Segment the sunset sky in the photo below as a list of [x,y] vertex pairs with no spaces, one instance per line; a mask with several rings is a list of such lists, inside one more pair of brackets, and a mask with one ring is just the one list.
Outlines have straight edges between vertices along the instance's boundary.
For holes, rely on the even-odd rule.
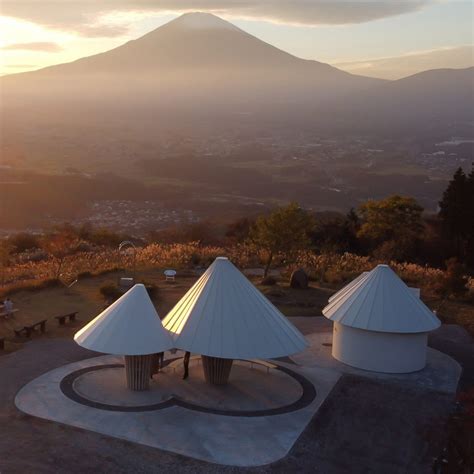
[[428,0],[383,1],[233,0],[223,1],[193,0],[3,0],[0,6],[0,74],[22,72],[72,60],[110,49],[147,33],[187,11],[206,11],[217,14],[259,38],[299,57],[327,62],[355,73],[388,78],[398,78],[423,70],[444,67],[466,67],[474,65],[473,52],[474,3],[470,1]]

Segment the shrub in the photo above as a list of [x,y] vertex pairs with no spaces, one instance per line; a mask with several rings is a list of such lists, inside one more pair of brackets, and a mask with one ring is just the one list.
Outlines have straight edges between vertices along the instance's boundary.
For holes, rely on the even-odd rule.
[[93,230],[87,235],[86,239],[90,242],[96,245],[109,247],[116,248],[123,240],[127,240],[127,237],[125,236],[104,228]]
[[17,282],[8,286],[1,291],[0,292],[1,297],[10,295],[17,292],[22,291],[36,291],[44,289],[49,288],[55,287],[60,285],[60,280],[52,278],[45,279],[36,281],[23,281]]
[[195,252],[191,256],[191,263],[194,267],[195,266],[199,265],[201,259],[199,254]]
[[[218,256],[226,255],[238,268],[253,268],[261,266],[265,258],[265,253],[252,245],[238,245],[226,248],[210,246],[202,246],[195,242],[184,244],[175,244],[169,245],[153,244],[137,249],[136,264],[138,268],[174,268],[183,276],[193,268],[196,261],[201,265],[207,265]],[[320,254],[308,250],[299,252],[293,259],[282,253],[274,255],[274,263],[282,269],[282,277],[288,276],[297,268],[304,268],[311,280],[335,284],[341,284],[351,280],[363,272],[373,269],[380,262],[374,258],[347,253],[343,254],[326,253]],[[116,250],[102,248],[89,252],[80,252],[64,257],[61,267],[61,280],[67,281],[82,277],[101,275],[133,268],[134,260],[132,255],[123,255],[119,264]],[[26,288],[39,288],[43,280],[50,280],[57,274],[58,260],[51,256],[45,259],[43,254],[40,259],[17,257],[2,269],[3,291],[13,292]],[[422,288],[424,295],[443,294],[447,271],[411,263],[385,262],[389,264],[400,277],[408,284]],[[474,294],[474,279],[468,285]]]
[[85,272],[80,272],[78,275],[78,279],[89,278],[93,276],[93,274],[89,271],[83,271]]
[[260,284],[264,286],[272,286],[277,284],[277,280],[274,277],[270,276],[266,276],[268,277],[264,277],[261,281]]
[[465,295],[468,291],[468,278],[466,275],[467,270],[466,270],[465,266],[458,262],[456,258],[452,258],[446,261],[446,270],[444,278],[444,288],[448,296],[450,295],[460,297]]
[[158,290],[159,290],[158,286],[153,283],[144,281],[140,282],[144,285],[150,298],[153,300],[157,298],[158,296]]
[[264,294],[269,297],[280,298],[285,297],[286,295],[285,291],[278,287],[274,287],[266,290],[264,290]]
[[120,297],[121,295],[122,297],[122,292],[118,287],[118,286],[112,283],[106,283],[100,287],[100,292],[105,299],[114,301]]
[[22,232],[17,234],[10,237],[9,242],[13,245],[15,253],[21,253],[29,250],[36,249],[40,247],[40,242],[38,236],[26,232]]

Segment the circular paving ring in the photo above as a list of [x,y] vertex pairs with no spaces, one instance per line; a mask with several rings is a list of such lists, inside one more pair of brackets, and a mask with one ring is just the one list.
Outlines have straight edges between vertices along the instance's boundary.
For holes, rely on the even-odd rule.
[[[289,413],[306,407],[312,403],[316,397],[316,391],[312,383],[303,376],[285,367],[275,364],[275,370],[278,370],[286,374],[298,382],[302,389],[302,393],[299,399],[289,404],[276,408],[257,410],[229,410],[215,409],[194,404],[173,396],[166,400],[155,404],[134,406],[111,405],[98,402],[89,399],[77,393],[74,388],[74,384],[75,380],[86,373],[105,369],[125,367],[122,364],[108,364],[88,367],[73,372],[64,377],[60,383],[60,388],[63,394],[68,398],[80,404],[94,408],[107,411],[124,412],[140,412],[155,411],[175,406],[186,408],[190,410],[206,413],[226,416],[245,417],[255,417],[279,415]],[[165,362],[165,366],[178,359],[174,358]]]

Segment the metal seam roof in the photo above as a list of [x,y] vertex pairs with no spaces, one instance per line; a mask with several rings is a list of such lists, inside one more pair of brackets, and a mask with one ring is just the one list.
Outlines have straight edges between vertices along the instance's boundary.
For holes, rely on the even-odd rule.
[[211,356],[227,358],[267,358],[284,356],[299,352],[307,347],[306,341],[302,335],[270,301],[226,258],[218,258],[174,307],[163,321],[164,326],[174,335],[176,348]]
[[145,355],[164,351],[173,348],[174,344],[170,334],[165,330],[143,284],[137,284],[75,334],[74,339],[79,345],[88,349],[109,354],[122,355]]
[[339,296],[331,299],[330,303],[323,309],[323,314],[329,319],[351,327],[373,331],[401,333],[414,333],[430,331],[440,326],[440,321],[431,311],[395,273],[388,265],[379,265],[366,275],[358,277],[339,292]]

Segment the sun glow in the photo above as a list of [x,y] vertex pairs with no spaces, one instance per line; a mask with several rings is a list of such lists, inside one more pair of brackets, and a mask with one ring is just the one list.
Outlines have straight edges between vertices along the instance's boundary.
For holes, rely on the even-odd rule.
[[0,16],[0,75],[15,73],[35,69],[59,62],[57,54],[53,54],[49,51],[42,51],[41,49],[29,50],[28,48],[22,49],[7,49],[11,46],[25,44],[55,44],[59,45],[58,50],[65,44],[71,40],[75,36],[65,32],[49,30],[31,22],[24,21],[9,17]]

